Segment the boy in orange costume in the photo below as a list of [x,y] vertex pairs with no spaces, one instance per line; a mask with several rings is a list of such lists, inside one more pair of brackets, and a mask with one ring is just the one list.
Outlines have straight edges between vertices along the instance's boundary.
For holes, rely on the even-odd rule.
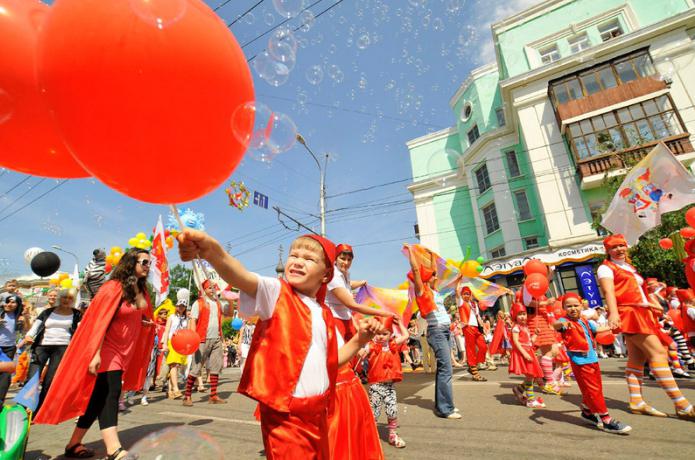
[[262,277],[249,271],[238,261],[227,253],[217,240],[202,232],[186,229],[178,237],[181,259],[187,261],[198,256],[207,260],[224,280],[240,289],[241,295],[239,306],[242,316],[260,316],[257,325],[238,391],[259,402],[261,425],[266,457],[270,460],[279,459],[329,459],[327,414],[333,399],[338,366],[345,363],[381,329],[380,323],[373,319],[362,320],[357,334],[338,350],[333,315],[324,304],[326,285],[331,278],[336,255],[335,246],[327,239],[314,235],[304,235],[292,243],[285,268],[285,279]]

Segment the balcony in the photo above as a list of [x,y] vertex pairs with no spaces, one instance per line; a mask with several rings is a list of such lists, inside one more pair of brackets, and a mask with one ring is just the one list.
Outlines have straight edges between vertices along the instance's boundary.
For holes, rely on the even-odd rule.
[[593,157],[577,162],[577,170],[583,179],[596,174],[603,174],[613,169],[619,169],[629,167],[633,165],[647,155],[657,143],[662,142],[676,155],[695,152],[695,150],[690,142],[688,133],[684,133],[623,150],[619,152],[613,152],[600,156]]
[[657,76],[652,76],[642,77],[615,87],[604,89],[597,93],[586,96],[582,98],[568,101],[566,103],[556,105],[556,111],[559,122],[563,124],[568,120],[590,112],[598,111],[606,107],[612,106],[643,96],[655,93],[667,89],[667,84]]

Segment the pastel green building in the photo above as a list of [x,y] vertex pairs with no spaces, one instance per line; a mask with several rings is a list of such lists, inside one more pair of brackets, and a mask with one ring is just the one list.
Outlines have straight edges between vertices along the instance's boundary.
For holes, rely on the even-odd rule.
[[526,258],[535,257],[558,267],[554,288],[559,291],[583,289],[579,277],[602,251],[600,231],[592,228],[593,218],[610,199],[603,185],[607,175],[624,174],[624,158],[641,159],[657,142],[664,142],[684,165],[691,165],[695,158],[689,132],[695,129],[695,50],[695,9],[692,0],[549,0],[491,26],[497,62],[473,70],[449,101],[456,125],[407,142],[414,181],[409,187],[415,202],[421,243],[449,258],[461,259],[468,248],[489,260],[482,275],[513,287],[521,282],[520,268]]

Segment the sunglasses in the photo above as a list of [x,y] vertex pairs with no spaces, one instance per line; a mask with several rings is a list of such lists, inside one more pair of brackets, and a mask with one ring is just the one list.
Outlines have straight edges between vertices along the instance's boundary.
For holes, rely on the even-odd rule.
[[149,259],[144,259],[137,262],[144,267],[150,266],[151,262]]

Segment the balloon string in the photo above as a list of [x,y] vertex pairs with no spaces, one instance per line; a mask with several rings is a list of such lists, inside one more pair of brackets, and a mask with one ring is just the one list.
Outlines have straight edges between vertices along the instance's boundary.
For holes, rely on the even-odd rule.
[[[170,204],[170,209],[174,216],[182,232],[186,227],[180,217],[177,206],[174,204]],[[197,254],[192,263],[195,269],[196,263],[197,263],[198,268],[202,271],[206,279],[211,279],[211,278],[206,268],[199,257],[198,258]]]

